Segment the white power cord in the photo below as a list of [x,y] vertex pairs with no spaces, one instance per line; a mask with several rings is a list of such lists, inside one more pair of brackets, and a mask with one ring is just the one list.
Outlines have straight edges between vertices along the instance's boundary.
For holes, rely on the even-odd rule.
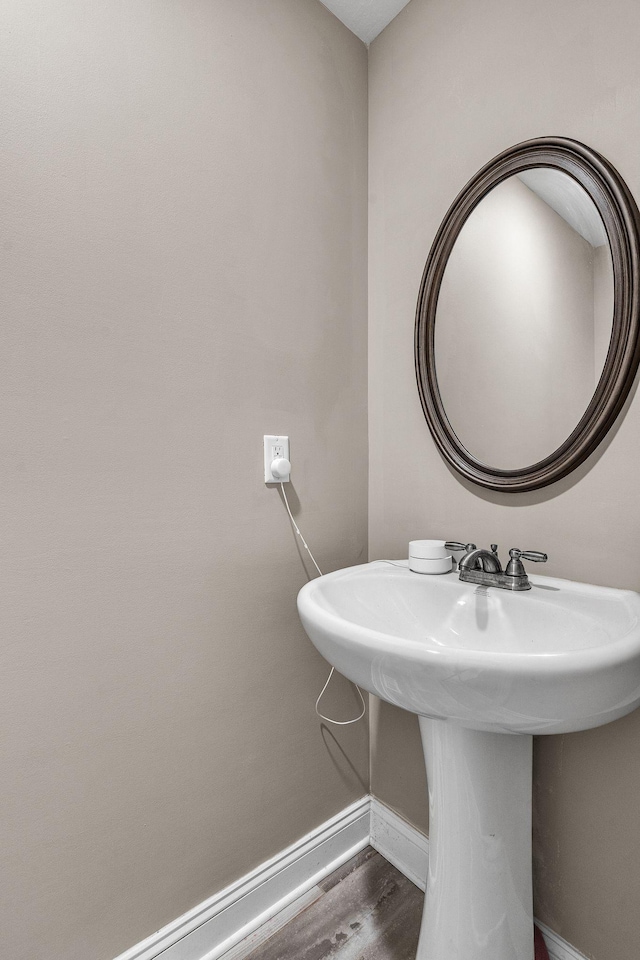
[[284,482],[280,482],[281,489],[286,508],[294,528],[301,540],[320,576],[323,575],[300,530],[292,514],[285,491]]
[[320,712],[319,705],[321,699],[329,685],[335,671],[335,667],[332,667],[326,682],[316,701],[315,708],[316,714],[322,719],[330,723],[337,725],[349,725],[357,722],[364,717],[366,710],[365,702],[360,688],[355,684],[357,690],[361,700],[362,706],[362,710],[358,717],[345,721],[337,721],[324,715]]
[[[315,708],[317,715],[322,719],[330,723],[337,725],[349,725],[359,721],[364,717],[366,710],[365,702],[360,688],[355,684],[362,703],[362,710],[359,716],[351,720],[343,721],[337,721],[330,718],[321,713],[319,707],[320,702],[326,690],[330,683],[335,671],[335,667],[332,667],[328,677],[316,701]],[[323,575],[294,518],[289,505],[284,484],[281,480],[280,485],[285,505],[292,524],[304,547],[308,553],[319,575]]]

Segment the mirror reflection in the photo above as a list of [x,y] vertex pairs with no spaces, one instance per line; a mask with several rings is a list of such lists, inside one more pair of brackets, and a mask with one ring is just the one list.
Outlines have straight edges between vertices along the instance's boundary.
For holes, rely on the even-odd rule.
[[550,456],[574,430],[589,405],[603,369],[611,337],[614,299],[612,261],[605,229],[595,204],[577,181],[559,169],[539,167],[508,177],[491,190],[474,209],[456,239],[445,269],[438,299],[435,328],[435,362],[439,391],[453,431],[474,458],[499,469],[521,469]]

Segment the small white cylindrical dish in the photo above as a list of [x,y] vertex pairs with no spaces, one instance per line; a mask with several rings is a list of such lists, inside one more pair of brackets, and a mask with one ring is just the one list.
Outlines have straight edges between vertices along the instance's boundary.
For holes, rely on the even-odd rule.
[[451,568],[451,554],[447,552],[444,540],[411,540],[409,544],[409,569],[416,573],[448,573]]
[[451,556],[446,549],[444,540],[414,540],[409,543],[409,566],[412,571],[420,573],[433,574],[445,573],[451,570],[452,566]]
[[409,546],[409,556],[424,559],[428,559],[432,560],[445,558],[450,555],[446,549],[444,540],[436,540],[428,539],[426,540],[418,540],[410,541]]
[[443,574],[451,571],[452,567],[452,560],[451,555],[439,558],[429,559],[410,556],[409,557],[409,568],[414,572],[425,574]]

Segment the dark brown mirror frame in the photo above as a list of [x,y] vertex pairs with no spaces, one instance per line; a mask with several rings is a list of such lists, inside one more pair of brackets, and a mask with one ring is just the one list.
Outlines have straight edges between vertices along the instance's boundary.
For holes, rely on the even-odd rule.
[[[466,478],[488,489],[518,492],[543,487],[566,476],[588,457],[603,439],[617,417],[632,387],[640,358],[639,314],[640,254],[640,214],[628,187],[614,168],[599,154],[579,142],[559,137],[548,137],[526,141],[504,151],[484,166],[462,190],[448,211],[436,235],[425,266],[418,299],[415,330],[415,360],[418,388],[424,413],[435,441],[445,459]],[[442,278],[453,246],[470,213],[490,190],[506,178],[533,167],[551,167],[565,172],[581,184],[595,204],[602,218],[610,244],[614,281],[614,309],[611,341],[604,368],[592,399],[581,420],[565,442],[546,458],[522,469],[509,470],[494,468],[474,458],[458,439],[447,417],[437,383],[434,348],[436,312]]]

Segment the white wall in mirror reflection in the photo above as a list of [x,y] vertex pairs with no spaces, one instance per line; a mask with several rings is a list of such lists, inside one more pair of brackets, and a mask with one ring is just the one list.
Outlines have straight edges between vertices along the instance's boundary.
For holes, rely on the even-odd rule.
[[[547,169],[541,193],[548,190],[553,207],[515,175],[493,189],[474,210],[458,236],[445,270],[438,302],[435,335],[436,372],[444,407],[457,437],[475,458],[495,468],[510,469],[526,467],[552,454],[575,428],[590,402],[603,368],[610,340],[613,314],[613,277],[611,257],[597,209],[585,191],[565,173]],[[574,214],[561,217],[563,180],[571,183],[566,206]],[[558,179],[554,190],[549,174]],[[576,221],[576,197],[580,216]],[[591,221],[591,231],[583,226]],[[584,206],[579,209],[580,193]]]

